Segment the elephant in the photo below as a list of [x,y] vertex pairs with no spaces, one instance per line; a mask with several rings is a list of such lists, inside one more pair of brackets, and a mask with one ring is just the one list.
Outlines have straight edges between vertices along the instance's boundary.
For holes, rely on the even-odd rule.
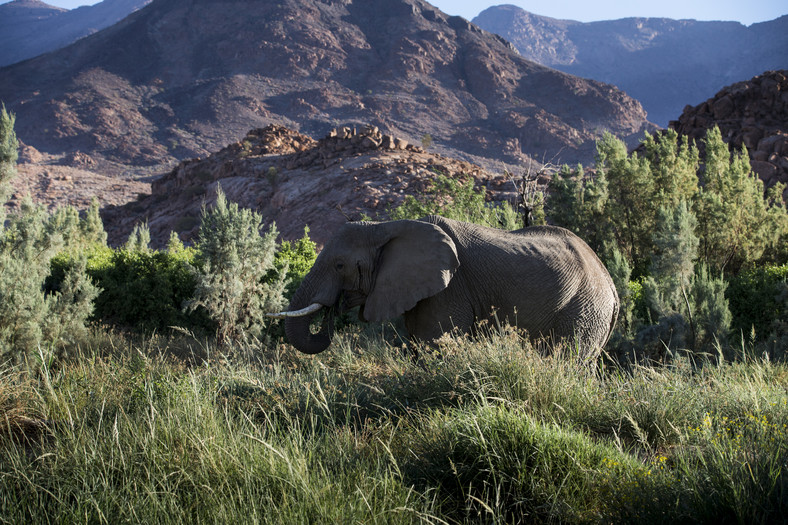
[[[333,336],[333,313],[359,306],[359,318],[368,321],[382,321],[402,315],[411,340],[432,344],[443,334],[454,329],[473,335],[481,321],[508,323],[526,331],[532,340],[572,340],[584,357],[592,359],[598,356],[615,326],[619,309],[619,298],[609,273],[591,248],[575,234],[557,226],[535,226],[513,231],[506,231],[453,220],[435,215],[416,220],[401,220],[382,222],[349,222],[341,226],[326,244],[293,296],[287,311],[271,315],[285,319],[285,334],[291,344],[304,353],[315,354],[327,349]],[[329,309],[315,334],[310,327],[320,312]]]

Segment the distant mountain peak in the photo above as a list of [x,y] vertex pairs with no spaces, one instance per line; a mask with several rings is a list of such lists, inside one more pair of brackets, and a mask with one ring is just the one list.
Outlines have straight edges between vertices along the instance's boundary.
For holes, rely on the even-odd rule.
[[71,10],[55,7],[38,0],[14,0],[5,4],[0,4],[0,67],[58,49],[121,20],[134,11],[147,4],[152,0],[105,0],[91,6],[84,6]]
[[4,9],[17,9],[21,8],[28,9],[41,9],[57,11],[67,11],[67,9],[62,8],[50,5],[38,0],[14,0],[0,6]]
[[788,16],[747,27],[738,22],[712,22],[658,18],[631,18],[585,23],[568,20],[559,20],[532,14],[515,5],[489,7],[474,19],[474,23],[509,40],[524,57],[568,73],[613,84],[641,102],[648,113],[650,120],[664,126],[679,115],[684,105],[697,103],[711,96],[724,86],[758,74],[766,70],[788,68]]

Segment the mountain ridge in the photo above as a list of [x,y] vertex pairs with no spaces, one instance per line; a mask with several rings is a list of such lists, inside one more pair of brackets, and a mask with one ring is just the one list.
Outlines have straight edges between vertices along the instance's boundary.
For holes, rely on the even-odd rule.
[[15,0],[0,5],[0,67],[22,61],[66,46],[83,37],[110,26],[151,1],[152,0],[104,0],[92,6],[83,6],[70,10],[56,7],[37,0]]
[[586,23],[570,20],[560,20],[533,14],[511,4],[487,8],[474,18],[474,23],[509,40],[527,58],[571,74],[614,84],[642,103],[652,121],[664,127],[679,114],[685,105],[699,103],[712,96],[722,87],[771,70],[788,68],[788,15],[769,21],[745,26],[739,22],[682,20],[662,18],[627,18]]
[[631,140],[652,127],[638,103],[612,86],[562,73],[521,58],[508,43],[461,18],[449,16],[421,0],[365,1],[340,0],[230,1],[219,3],[200,0],[155,0],[115,25],[86,37],[65,48],[1,69],[0,97],[17,116],[17,134],[28,144],[47,153],[86,153],[106,172],[151,172],[187,158],[205,156],[242,137],[250,129],[277,123],[318,137],[339,124],[368,123],[414,142],[430,133],[437,151],[462,156],[475,162],[519,164],[533,157],[575,162],[593,156],[593,143],[606,129]]

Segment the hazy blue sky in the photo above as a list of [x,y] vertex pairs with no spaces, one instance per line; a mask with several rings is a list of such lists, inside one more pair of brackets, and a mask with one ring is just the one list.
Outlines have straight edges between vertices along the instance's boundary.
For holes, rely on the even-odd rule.
[[[583,21],[608,20],[629,17],[661,17],[678,19],[689,18],[700,20],[735,20],[747,25],[757,22],[771,20],[788,13],[788,3],[784,0],[662,0],[654,1],[610,0],[511,0],[507,1],[475,0],[432,0],[432,4],[449,14],[462,16],[470,20],[487,7],[507,3],[517,5],[530,12],[550,17]],[[90,0],[44,0],[48,4],[71,9],[83,5],[91,5],[98,2]],[[0,0],[1,4],[10,0]]]

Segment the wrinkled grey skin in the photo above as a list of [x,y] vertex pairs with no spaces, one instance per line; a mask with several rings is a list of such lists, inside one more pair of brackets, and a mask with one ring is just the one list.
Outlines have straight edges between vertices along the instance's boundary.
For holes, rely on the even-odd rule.
[[[507,322],[527,331],[532,339],[573,340],[585,357],[595,358],[608,339],[618,317],[619,299],[609,274],[594,252],[580,238],[563,228],[544,226],[508,232],[433,216],[421,219],[371,223],[345,223],[325,246],[290,303],[289,310],[294,312],[317,302],[335,311],[360,306],[360,318],[370,321],[381,321],[403,315],[411,338],[429,343],[454,328],[472,334],[476,323],[483,320]],[[314,354],[325,350],[331,342],[331,316],[327,315],[320,333],[311,333],[309,327],[315,315],[285,320],[286,335],[290,343],[303,352]]]

